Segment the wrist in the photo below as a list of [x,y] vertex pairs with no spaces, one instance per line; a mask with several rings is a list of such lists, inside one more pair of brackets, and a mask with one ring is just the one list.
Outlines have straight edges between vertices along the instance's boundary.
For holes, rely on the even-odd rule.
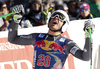
[[20,23],[22,16],[20,15],[14,15],[13,18],[15,23]]
[[90,38],[90,34],[87,32],[85,32],[85,38]]

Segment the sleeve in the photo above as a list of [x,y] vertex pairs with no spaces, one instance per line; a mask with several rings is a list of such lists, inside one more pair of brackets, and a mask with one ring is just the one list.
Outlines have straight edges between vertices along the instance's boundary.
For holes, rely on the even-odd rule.
[[33,44],[33,40],[34,40],[37,34],[37,33],[26,35],[18,35],[17,30],[18,32],[18,23],[15,23],[13,20],[10,26],[10,28],[8,34],[8,41],[14,44],[23,45],[32,45]]
[[88,36],[85,40],[85,43],[84,48],[85,49],[81,50],[76,43],[69,39],[67,41],[65,49],[66,53],[69,54],[70,53],[77,58],[78,58],[85,61],[89,61],[91,57],[91,47],[90,38]]

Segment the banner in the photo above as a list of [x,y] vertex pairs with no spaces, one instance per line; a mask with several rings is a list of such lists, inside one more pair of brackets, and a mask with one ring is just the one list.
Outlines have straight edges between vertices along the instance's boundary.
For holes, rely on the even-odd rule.
[[34,50],[32,46],[31,45],[29,46],[24,46],[12,44],[8,42],[8,38],[6,37],[4,38],[0,38],[0,69],[32,69],[32,65],[33,57]]

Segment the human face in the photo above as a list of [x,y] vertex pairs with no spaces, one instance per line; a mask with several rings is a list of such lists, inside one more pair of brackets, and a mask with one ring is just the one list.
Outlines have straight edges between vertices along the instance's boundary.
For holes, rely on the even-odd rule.
[[59,20],[59,18],[58,17],[54,17],[53,19],[52,17],[49,23],[49,25],[48,25],[51,30],[57,30],[61,29],[61,28],[63,24],[63,22]]
[[8,14],[7,5],[5,3],[0,10],[3,14],[3,15]]
[[83,17],[85,18],[90,14],[89,9],[85,8],[79,10],[82,12],[80,12]]
[[1,9],[1,11],[7,10],[7,8],[6,4],[4,4]]
[[41,3],[34,2],[32,5],[32,9],[36,11],[38,11],[39,10],[41,5],[39,4]]

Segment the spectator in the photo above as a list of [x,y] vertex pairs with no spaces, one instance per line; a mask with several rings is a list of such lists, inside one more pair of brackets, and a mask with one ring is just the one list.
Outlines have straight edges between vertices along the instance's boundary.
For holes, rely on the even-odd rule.
[[76,20],[77,15],[78,15],[77,11],[79,10],[79,3],[74,1],[69,1],[68,4],[68,9],[69,7],[68,13],[70,20]]
[[30,10],[29,13],[24,15],[22,20],[23,22],[21,23],[24,24],[25,24],[25,27],[28,27],[29,25],[26,26],[26,24],[24,23],[22,23],[26,21],[26,20],[30,20],[27,22],[30,22],[32,26],[37,26],[45,24],[45,19],[46,17],[44,13],[43,12],[42,0],[33,0],[30,5],[29,10]]
[[7,10],[7,6],[5,2],[0,1],[0,15],[4,15],[9,13],[8,8]]
[[90,6],[91,11],[90,11],[94,18],[99,17],[100,17],[100,0],[87,0],[87,2]]
[[64,3],[63,6],[65,12],[68,13],[68,8],[67,4]]
[[64,10],[64,9],[63,5],[59,4],[58,4],[56,5],[55,6],[55,10]]
[[48,20],[52,12],[53,13],[55,10],[55,4],[54,3],[50,3],[50,5],[46,11],[43,12],[46,14],[46,21],[45,19],[47,25],[48,21]]
[[46,13],[47,11],[51,6],[52,2],[48,1],[45,1],[44,4],[43,9]]
[[8,11],[10,8],[10,1],[12,0],[0,0],[0,1],[4,2],[7,6]]
[[[0,18],[0,31],[4,31],[7,30],[7,29],[9,25],[9,23],[6,19],[6,17],[2,17],[4,18]],[[4,2],[0,1],[0,16],[7,14],[8,14],[8,11],[7,6]]]
[[81,19],[92,19],[93,17],[91,13],[90,12],[90,6],[86,3],[82,3],[80,6],[80,12],[76,19],[78,20]]

